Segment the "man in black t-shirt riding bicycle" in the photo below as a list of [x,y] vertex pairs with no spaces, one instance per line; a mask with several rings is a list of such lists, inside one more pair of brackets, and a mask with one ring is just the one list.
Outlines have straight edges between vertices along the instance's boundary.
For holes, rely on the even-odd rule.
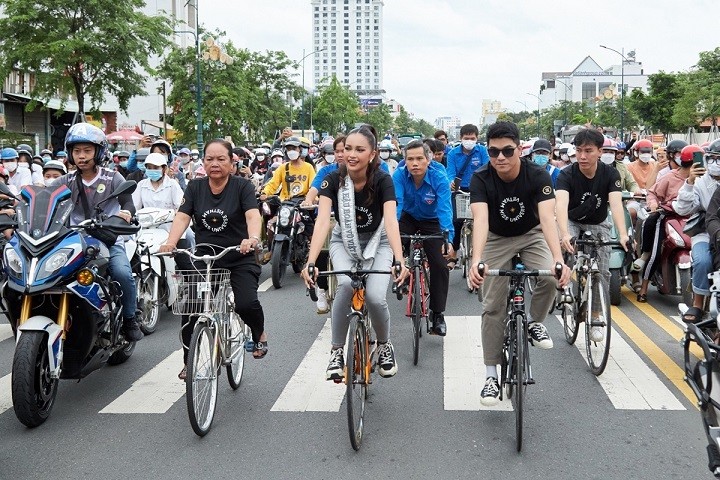
[[[482,342],[487,375],[486,383],[481,393],[481,403],[488,407],[499,402],[499,385],[496,365],[501,363],[508,284],[508,277],[481,277],[478,272],[478,263],[484,263],[487,270],[507,267],[513,256],[519,254],[527,269],[553,269],[556,263],[563,264],[563,272],[559,282],[561,286],[568,284],[570,269],[564,265],[554,216],[555,199],[550,176],[544,168],[520,157],[521,152],[518,127],[510,122],[497,122],[489,127],[487,137],[490,162],[474,173],[470,185],[470,198],[473,217],[473,251],[472,266],[468,272],[471,284],[475,287],[485,284],[482,330]],[[528,332],[531,344],[543,349],[552,348],[553,342],[542,323],[555,298],[557,282],[551,277],[538,277],[530,307]]]

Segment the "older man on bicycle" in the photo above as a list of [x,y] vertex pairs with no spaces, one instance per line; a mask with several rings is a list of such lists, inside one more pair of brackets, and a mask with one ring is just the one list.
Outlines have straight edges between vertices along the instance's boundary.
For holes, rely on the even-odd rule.
[[[448,231],[448,243],[446,257],[453,257],[452,242],[454,230],[452,221],[453,217],[449,181],[444,167],[438,162],[433,162],[431,149],[420,140],[413,140],[405,147],[405,164],[394,172],[393,177],[397,202],[397,212],[401,234],[416,234],[431,235],[444,231]],[[423,246],[429,262],[430,270],[430,304],[433,333],[440,336],[446,336],[446,325],[444,316],[449,284],[449,273],[443,253],[443,239],[426,239]]]
[[[559,281],[561,287],[568,283],[570,271],[563,261],[554,213],[555,201],[551,178],[545,168],[520,158],[521,152],[518,127],[510,122],[497,122],[489,127],[487,137],[490,162],[474,173],[470,184],[471,206],[473,217],[473,251],[472,266],[468,273],[472,285],[477,288],[485,282],[484,311],[481,331],[487,380],[481,394],[481,403],[486,406],[496,405],[499,400],[499,385],[496,365],[501,363],[508,282],[507,277],[489,277],[485,280],[478,272],[478,263],[484,263],[487,269],[503,268],[518,253],[527,269],[552,269],[554,264],[563,264],[563,272]],[[530,308],[528,333],[530,343],[542,349],[552,348],[553,343],[543,322],[555,298],[556,281],[550,277],[538,277]]]

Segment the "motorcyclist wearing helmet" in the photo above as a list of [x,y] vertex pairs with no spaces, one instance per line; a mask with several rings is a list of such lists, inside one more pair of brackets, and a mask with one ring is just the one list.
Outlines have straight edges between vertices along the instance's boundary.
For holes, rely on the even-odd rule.
[[625,163],[626,164],[631,164],[630,160],[626,157],[627,148],[625,142],[619,141],[616,144],[617,150],[615,153],[615,157],[616,161]]
[[259,175],[263,176],[268,172],[269,166],[268,151],[263,147],[255,149],[255,157],[253,161],[250,165],[250,170],[253,175]]
[[[96,205],[108,198],[125,179],[119,173],[100,166],[99,162],[104,158],[108,148],[105,134],[98,128],[88,123],[78,123],[69,128],[65,141],[65,149],[69,152],[68,161],[77,166],[77,172],[62,175],[53,185],[64,184],[71,190],[73,203],[75,207],[70,218],[72,226],[92,217]],[[109,272],[111,277],[120,284],[123,294],[121,298],[123,314],[123,333],[128,341],[137,341],[143,338],[136,316],[136,287],[130,264],[125,252],[123,236],[118,236],[116,243],[109,248]],[[117,216],[130,223],[135,210],[131,194],[125,194],[104,202],[102,209],[107,216]]]
[[53,160],[53,151],[50,149],[43,149],[40,154],[42,158],[44,163]]
[[314,166],[314,164],[310,155],[310,150],[311,144],[309,140],[305,137],[299,137],[300,142],[301,146],[300,151],[300,158],[307,162]]
[[16,149],[7,147],[2,149],[0,156],[3,166],[9,177],[7,184],[16,195],[24,186],[32,184],[32,176],[29,169],[18,169],[18,163],[19,155]]
[[553,165],[561,169],[571,164],[572,163],[570,157],[568,153],[569,149],[573,146],[569,143],[563,143],[559,145],[558,150],[559,160],[553,161]]
[[120,151],[116,151],[117,157],[117,163],[115,166],[115,170],[119,172],[123,177],[127,178],[128,173],[127,168],[128,160],[129,162],[130,152],[122,150]]
[[67,173],[67,169],[63,163],[56,160],[50,160],[44,164],[43,169],[44,186],[48,186],[54,182],[58,178]]
[[[680,189],[677,197],[672,206],[679,215],[687,216],[700,212],[710,212],[710,203],[720,181],[720,139],[713,142],[708,146],[704,155],[704,166],[700,164],[693,164],[687,179]],[[706,296],[710,295],[708,274],[713,271],[713,257],[711,253],[710,235],[704,231],[693,236],[691,241],[693,305],[683,314],[683,321],[692,323],[701,319]]]
[[329,137],[330,138],[325,139],[321,145],[319,151],[319,156],[315,163],[315,169],[319,172],[323,168],[328,165],[335,163],[335,154],[333,146],[334,139]]
[[633,156],[636,160],[628,164],[627,167],[641,191],[645,191],[653,184],[648,184],[648,180],[653,173],[653,171],[657,172],[656,167],[658,163],[653,160],[653,145],[651,141],[644,139],[637,142],[633,145]]
[[[391,176],[399,164],[398,161],[391,157],[393,150],[393,143],[389,140],[382,140],[379,145],[379,156],[381,161],[388,166],[386,170]],[[382,168],[382,162],[381,165]]]
[[642,234],[642,255],[634,262],[631,269],[642,273],[642,284],[636,300],[643,303],[647,302],[647,291],[651,277],[658,265],[657,259],[659,255],[661,246],[665,236],[663,212],[671,212],[676,213],[673,208],[673,202],[677,197],[680,189],[685,183],[689,176],[693,161],[693,147],[699,149],[697,146],[685,146],[673,161],[678,166],[668,174],[659,179],[653,186],[648,189],[647,206],[650,212],[643,225]]
[[550,163],[551,148],[552,147],[549,141],[545,139],[539,139],[534,142],[531,151],[531,156],[532,162],[545,168],[550,175],[553,187],[555,189],[556,182],[561,170]]
[[30,171],[33,185],[42,186],[44,185],[43,181],[42,168],[39,166],[34,164],[33,157],[33,150],[31,146],[26,144],[19,144],[16,149],[19,155],[18,164],[18,169],[22,170],[26,169]]
[[658,163],[656,166],[656,172],[651,172],[647,180],[648,188],[658,181],[664,176],[668,174],[679,166],[680,162],[680,154],[683,148],[689,144],[682,140],[673,140],[666,146],[665,151],[667,162],[663,162],[658,159]]

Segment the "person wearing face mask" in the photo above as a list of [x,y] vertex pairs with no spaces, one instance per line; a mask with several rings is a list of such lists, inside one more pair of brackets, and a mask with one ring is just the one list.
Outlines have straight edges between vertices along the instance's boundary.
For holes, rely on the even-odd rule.
[[551,145],[549,141],[544,139],[539,139],[534,142],[531,151],[531,158],[533,163],[545,168],[550,175],[553,188],[555,188],[556,182],[561,170],[550,163],[550,159]]
[[53,154],[52,150],[48,149],[43,149],[40,154],[44,163],[53,160]]
[[255,157],[249,168],[250,168],[252,174],[256,175],[260,175],[264,176],[268,169],[269,168],[268,153],[266,149],[262,147],[255,149]]
[[[711,212],[710,204],[720,182],[720,139],[713,141],[707,148],[704,157],[704,167],[700,164],[693,164],[687,179],[680,189],[677,197],[673,203],[673,207],[676,213],[683,216],[688,216],[700,212]],[[692,264],[692,278],[693,304],[682,316],[684,322],[693,323],[702,319],[705,298],[710,294],[708,274],[713,271],[713,257],[711,252],[710,237],[706,230],[692,236],[692,248],[691,252]]]
[[318,159],[315,163],[315,169],[319,172],[323,168],[334,163],[335,163],[335,155],[333,145],[334,138],[327,138],[320,147],[320,155]]
[[668,174],[673,170],[679,167],[681,162],[680,158],[680,154],[683,148],[689,144],[682,140],[674,140],[669,142],[665,149],[665,153],[666,161],[662,161],[658,158],[655,170],[649,176],[647,182],[648,188],[660,180],[664,176]]
[[43,181],[42,168],[38,166],[34,165],[32,147],[26,144],[20,144],[16,149],[19,155],[18,162],[18,170],[26,170],[30,172],[33,185],[42,186],[44,185]]
[[178,183],[167,175],[169,171],[167,158],[158,152],[149,154],[145,160],[145,179],[141,180],[132,195],[136,211],[142,208],[151,207],[166,209],[178,209],[181,203],[183,192]]
[[312,160],[309,154],[310,147],[311,145],[309,140],[305,137],[299,137],[300,145],[300,158],[304,161],[308,163],[313,164]]
[[54,181],[67,173],[67,169],[63,163],[56,160],[50,160],[44,164],[43,169],[43,173],[44,185],[48,186],[52,185]]
[[386,166],[383,170],[387,171],[391,176],[400,163],[391,157],[391,153],[393,152],[393,146],[390,140],[382,140],[379,145],[379,157],[381,161],[380,167]]
[[616,156],[617,150],[616,141],[606,137],[604,142],[600,161],[610,166],[614,166],[620,175],[621,181],[621,187],[623,191],[634,193],[640,190],[632,174],[628,170],[627,166],[620,160],[618,161]]
[[[460,190],[468,192],[470,187],[470,182],[475,171],[482,166],[489,163],[489,158],[486,147],[477,143],[479,132],[477,126],[470,124],[462,125],[460,130],[461,144],[451,150],[447,155],[447,173],[451,183],[451,190],[455,191]],[[464,219],[456,219],[455,194],[453,194],[453,221],[454,231],[461,232]],[[461,235],[455,235],[453,241],[453,248],[455,252],[459,251]],[[454,257],[448,260],[448,268],[453,269],[458,259]]]
[[571,164],[571,160],[569,152],[574,151],[574,147],[569,143],[561,143],[558,148],[558,160],[553,161],[553,165],[558,168],[562,169]]
[[32,177],[29,169],[18,169],[18,163],[19,155],[16,149],[7,147],[2,149],[0,153],[0,158],[5,169],[9,177],[8,184],[11,188],[16,195],[24,186],[33,184]]
[[651,213],[648,216],[643,225],[642,238],[642,255],[632,265],[632,270],[640,272],[642,276],[642,285],[637,295],[637,300],[643,303],[647,302],[647,291],[651,277],[658,265],[657,259],[660,253],[660,249],[665,236],[664,221],[664,212],[674,212],[673,203],[689,175],[693,162],[692,147],[699,148],[691,145],[683,148],[677,162],[677,168],[661,178],[648,190],[647,201],[647,206]]

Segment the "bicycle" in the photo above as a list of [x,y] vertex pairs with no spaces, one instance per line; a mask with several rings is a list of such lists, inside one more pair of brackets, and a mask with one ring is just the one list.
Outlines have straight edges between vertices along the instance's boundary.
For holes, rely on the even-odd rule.
[[[430,280],[428,263],[423,244],[425,240],[438,239],[444,239],[443,255],[447,255],[447,232],[426,235],[418,234],[407,235],[401,233],[401,239],[410,241],[412,250],[409,256],[410,261],[408,268],[410,272],[409,279],[410,288],[407,299],[406,316],[412,319],[413,335],[412,341],[413,351],[413,364],[417,366],[419,354],[419,340],[422,336],[421,321],[425,318],[427,334],[430,334],[432,330],[429,318],[428,310],[430,295]],[[402,300],[403,289],[394,284],[392,290],[396,295],[398,300]]]
[[193,260],[203,261],[206,267],[204,272],[199,269],[193,270],[177,270],[171,279],[177,291],[177,299],[172,308],[174,314],[197,316],[189,347],[186,380],[186,401],[190,423],[194,432],[199,436],[205,436],[210,430],[216,409],[219,371],[222,366],[226,367],[229,385],[233,390],[237,390],[241,383],[244,370],[246,341],[252,338],[250,329],[234,311],[234,296],[230,282],[230,269],[212,268],[212,264],[230,252],[239,251],[238,245],[222,249],[217,255],[196,255],[186,249],[178,249],[169,253],[158,253],[157,255],[186,254]]
[[[598,261],[598,248],[608,246],[622,246],[619,241],[603,241],[599,238],[593,238],[591,231],[584,231],[579,239],[574,239],[574,243],[577,247],[573,269],[575,277],[572,287],[568,286],[562,294],[560,303],[566,341],[571,345],[575,343],[579,332],[578,324],[585,322],[585,335],[586,355],[590,369],[594,375],[598,376],[603,373],[608,361],[610,346],[612,321],[607,288],[603,288],[602,273],[599,268]],[[603,341],[592,341],[592,329],[597,327],[602,329]],[[596,298],[601,310],[593,315],[593,302]]]
[[[470,193],[459,190],[455,196],[455,203],[456,217],[464,220],[462,228],[460,232],[460,248],[461,252],[460,256],[460,260],[462,267],[462,275],[466,280],[468,292],[472,293],[476,290],[470,285],[468,277],[468,272],[471,267],[472,259],[472,243],[473,221],[472,213],[470,209]],[[477,291],[479,299],[482,303],[482,286]]]
[[[374,270],[364,270],[360,268],[354,267],[349,270],[341,270],[318,272],[318,276],[343,275],[350,277],[353,293],[350,305],[350,321],[346,341],[344,379],[342,380],[346,386],[346,398],[347,416],[350,440],[353,450],[359,450],[363,439],[364,417],[369,386],[372,382],[371,377],[377,366],[376,343],[371,321],[365,303],[365,290],[367,277],[372,274],[390,274],[390,271]],[[315,277],[315,264],[308,264],[308,273],[311,279]],[[318,301],[313,285],[307,292],[313,301]]]
[[[512,260],[513,270],[500,269],[488,270],[486,274],[490,276],[510,276],[510,282],[507,300],[507,314],[503,344],[503,353],[501,363],[501,383],[500,401],[503,397],[503,387],[508,398],[512,400],[515,413],[516,427],[516,448],[519,453],[522,449],[523,427],[523,408],[526,385],[534,384],[528,348],[528,319],[525,309],[525,291],[530,277],[549,276],[560,278],[563,268],[562,264],[556,264],[554,270],[526,270],[517,254]],[[485,266],[482,262],[477,266],[479,275],[485,275]]]

